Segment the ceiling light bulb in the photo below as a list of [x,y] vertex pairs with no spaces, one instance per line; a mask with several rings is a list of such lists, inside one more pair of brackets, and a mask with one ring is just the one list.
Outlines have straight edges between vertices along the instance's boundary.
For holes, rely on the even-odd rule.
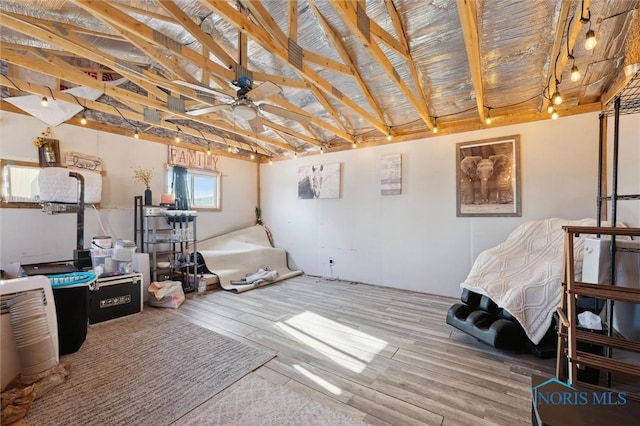
[[489,125],[492,123],[492,120],[490,116],[487,116],[485,120],[485,122],[488,126]]
[[273,164],[273,160],[271,158],[269,161],[270,166],[271,165]]
[[322,146],[320,149],[320,153],[323,154],[324,153],[324,149]]
[[555,110],[553,106],[551,105],[550,104],[547,108],[547,112],[548,114],[552,114]]
[[352,144],[352,148],[355,149],[357,146],[356,142],[353,142]]
[[139,133],[137,129],[136,129],[134,134],[134,138],[139,139]]
[[294,158],[297,159],[298,157],[298,156],[297,152],[294,152]]
[[41,102],[41,106],[46,107],[48,106],[48,100],[46,96],[43,96]]
[[181,139],[179,135],[176,135],[175,140],[176,143],[180,143],[181,141]]
[[554,110],[551,116],[552,119],[555,120],[559,117],[559,116],[558,112]]
[[552,98],[555,105],[559,105],[561,104],[563,100],[558,90],[556,90]]
[[80,121],[82,125],[86,125],[87,123],[87,121],[85,113],[83,113]]
[[242,119],[249,120],[255,119],[257,115],[256,110],[249,105],[241,104],[237,105],[233,108],[233,110],[234,114],[238,117]]
[[207,149],[207,155],[210,156],[211,154],[211,150],[209,146]]
[[572,82],[577,82],[579,81],[581,76],[578,67],[575,65],[573,65],[571,69],[571,75],[570,77]]
[[391,134],[388,134],[387,136],[387,140],[390,141],[391,141],[392,137]]
[[255,159],[255,154],[252,153],[250,156],[250,157],[252,160]]
[[437,125],[435,125],[432,130],[433,133],[438,133],[439,130]]
[[232,152],[232,150],[231,146],[228,146],[228,152]]
[[595,32],[592,30],[588,30],[586,34],[585,49],[587,50],[591,50],[596,46],[597,42],[595,35]]

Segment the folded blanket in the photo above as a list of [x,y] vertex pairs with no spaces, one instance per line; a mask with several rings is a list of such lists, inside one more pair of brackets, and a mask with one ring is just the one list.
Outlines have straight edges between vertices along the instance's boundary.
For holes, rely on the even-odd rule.
[[[563,266],[563,251],[564,231],[561,226],[596,226],[595,219],[570,220],[554,218],[527,222],[514,230],[502,244],[481,252],[461,287],[489,297],[499,306],[505,309],[517,319],[524,329],[529,339],[535,344],[539,343],[551,324],[553,314],[560,303]],[[574,250],[576,266],[576,279],[580,279],[582,267],[584,237],[589,235],[582,235],[574,240]]]

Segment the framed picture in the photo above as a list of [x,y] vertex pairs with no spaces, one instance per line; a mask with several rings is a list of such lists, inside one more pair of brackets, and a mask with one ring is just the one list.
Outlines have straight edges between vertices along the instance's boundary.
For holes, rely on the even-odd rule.
[[402,174],[402,169],[401,154],[389,154],[381,156],[381,195],[394,195],[401,194]]
[[460,143],[456,144],[456,177],[457,217],[476,216],[521,216],[520,170],[519,135]]
[[300,166],[298,170],[298,199],[328,198],[340,198],[340,163],[333,163],[331,164],[319,164]]

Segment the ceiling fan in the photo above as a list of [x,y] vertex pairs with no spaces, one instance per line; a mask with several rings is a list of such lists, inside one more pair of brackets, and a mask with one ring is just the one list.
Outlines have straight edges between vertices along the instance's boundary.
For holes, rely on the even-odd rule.
[[[281,88],[273,82],[267,81],[253,88],[253,80],[243,76],[231,82],[238,88],[233,102],[229,104],[223,104],[186,111],[187,115],[197,116],[217,111],[226,110],[231,110],[236,118],[246,120],[253,131],[258,132],[263,132],[264,128],[259,113],[263,111],[297,121],[303,124],[308,124],[311,120],[310,116],[265,103],[257,104],[256,102],[264,100],[281,92]],[[230,98],[228,94],[206,86],[195,83],[191,83],[176,79],[175,83],[200,91],[216,95],[222,95]]]

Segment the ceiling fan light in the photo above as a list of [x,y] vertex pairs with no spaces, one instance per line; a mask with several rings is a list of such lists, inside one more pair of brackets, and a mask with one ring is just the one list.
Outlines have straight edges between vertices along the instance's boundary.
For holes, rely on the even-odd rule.
[[255,110],[255,109],[248,105],[240,104],[234,107],[233,111],[236,116],[242,119],[249,120],[256,118],[257,114]]
[[596,46],[597,42],[595,35],[595,32],[592,30],[588,30],[586,34],[585,49],[587,50],[591,50]]

